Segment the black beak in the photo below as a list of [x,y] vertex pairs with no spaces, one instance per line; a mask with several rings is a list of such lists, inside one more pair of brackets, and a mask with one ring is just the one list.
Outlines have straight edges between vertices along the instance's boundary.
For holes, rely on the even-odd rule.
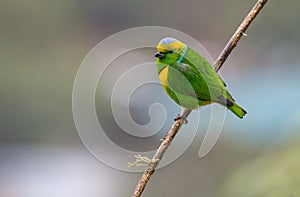
[[158,53],[155,53],[155,57],[158,58],[160,58],[161,59],[165,57],[165,53],[160,52],[156,52]]

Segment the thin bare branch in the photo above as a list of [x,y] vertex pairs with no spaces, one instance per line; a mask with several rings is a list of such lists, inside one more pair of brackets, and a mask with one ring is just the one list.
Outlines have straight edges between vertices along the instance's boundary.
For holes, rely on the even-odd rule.
[[[142,176],[139,181],[133,194],[132,197],[140,197],[145,187],[155,170],[164,154],[171,143],[173,139],[180,129],[185,122],[185,120],[191,112],[191,110],[185,109],[181,114],[182,118],[175,121],[171,128],[167,133],[161,144],[157,150],[151,161],[148,165]],[[256,4],[245,18],[241,24],[231,38],[215,62],[214,65],[215,70],[218,72],[227,58],[242,36],[245,35],[245,32],[251,23],[263,7],[266,4],[267,0],[258,0]]]
[[247,35],[245,33],[250,24],[254,19],[263,7],[267,2],[267,0],[258,0],[257,2],[252,9],[248,14],[240,25],[235,32],[224,48],[215,62],[214,65],[215,70],[218,72],[229,55],[236,46],[241,37]]
[[140,197],[147,183],[151,177],[164,154],[182,125],[184,124],[185,120],[191,112],[191,110],[184,109],[184,110],[181,114],[181,118],[175,121],[173,125],[169,131],[167,133],[154,156],[152,160],[148,165],[141,178],[132,196],[133,197]]

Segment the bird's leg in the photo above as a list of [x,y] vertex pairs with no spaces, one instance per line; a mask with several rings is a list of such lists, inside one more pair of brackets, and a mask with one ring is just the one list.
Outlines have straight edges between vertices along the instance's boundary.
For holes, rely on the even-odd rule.
[[183,123],[186,124],[188,123],[188,121],[186,117],[187,117],[187,116],[191,111],[192,110],[185,109],[184,108],[182,113],[177,115],[174,119],[174,121],[181,120],[179,119],[183,120]]
[[184,124],[187,124],[188,123],[187,119],[180,114],[179,114],[174,118],[174,122],[175,121],[182,119]]

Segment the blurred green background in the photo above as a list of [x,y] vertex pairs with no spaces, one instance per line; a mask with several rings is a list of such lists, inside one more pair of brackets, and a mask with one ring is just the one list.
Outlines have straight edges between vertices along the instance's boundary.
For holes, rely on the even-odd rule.
[[[149,1],[93,0],[38,1],[34,0],[16,1],[0,1],[0,58],[1,68],[0,101],[1,105],[0,120],[1,127],[0,138],[0,197],[35,197],[42,196],[75,197],[79,196],[100,197],[130,196],[141,174],[118,171],[103,164],[90,155],[82,143],[75,127],[72,114],[72,87],[78,69],[86,54],[100,41],[113,34],[128,28],[151,25],[170,27],[189,34],[205,46],[212,56],[216,58],[241,21],[256,1],[252,0],[244,1],[233,0],[221,1],[197,0],[175,1]],[[228,113],[222,134],[216,146],[205,158],[201,159],[197,156],[204,134],[201,125],[197,136],[188,150],[174,163],[156,171],[144,193],[143,197],[158,196],[273,196],[300,196],[300,175],[299,146],[300,137],[298,133],[300,126],[299,56],[300,46],[299,5],[298,1],[270,1],[254,21],[247,32],[248,36],[243,37],[221,70],[221,74],[237,101],[247,109],[248,113],[244,120],[239,120]]]

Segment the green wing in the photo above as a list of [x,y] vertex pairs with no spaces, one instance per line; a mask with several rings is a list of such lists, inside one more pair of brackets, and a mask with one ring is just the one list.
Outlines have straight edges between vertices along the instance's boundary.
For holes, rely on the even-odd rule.
[[168,75],[168,86],[167,91],[170,96],[180,105],[187,108],[192,109],[198,108],[205,101],[211,101],[207,86],[204,82],[203,76],[194,68],[186,64],[181,63],[179,64],[174,64],[169,66]]
[[[175,71],[169,70],[169,86],[177,93],[185,95],[195,97],[196,94],[197,100],[204,101],[208,101],[223,102],[219,97],[225,96],[226,90],[223,82],[219,76],[212,67],[207,61],[207,60],[191,49],[188,49],[186,54],[182,62],[177,64],[171,65],[171,66]],[[189,85],[187,82],[183,83],[184,78],[188,81]],[[175,74],[177,69],[180,73]],[[189,89],[187,86],[193,87]],[[183,76],[178,76],[181,74]]]

